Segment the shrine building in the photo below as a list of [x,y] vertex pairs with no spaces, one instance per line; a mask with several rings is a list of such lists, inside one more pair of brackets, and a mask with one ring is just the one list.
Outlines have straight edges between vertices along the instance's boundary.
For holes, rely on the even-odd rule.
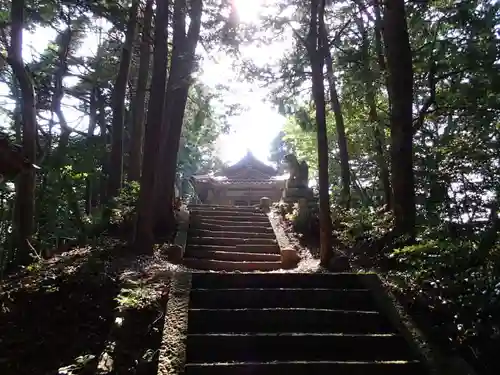
[[238,162],[217,172],[212,175],[197,175],[193,176],[194,187],[202,203],[207,204],[247,206],[259,204],[262,197],[269,197],[273,203],[280,200],[285,184],[285,180],[282,176],[278,176],[278,171],[255,158],[249,150],[246,155]]

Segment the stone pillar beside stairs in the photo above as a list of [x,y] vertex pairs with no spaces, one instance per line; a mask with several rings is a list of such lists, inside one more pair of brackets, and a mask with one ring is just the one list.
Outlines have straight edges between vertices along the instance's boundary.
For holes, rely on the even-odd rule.
[[187,206],[181,206],[180,210],[176,212],[177,227],[177,231],[174,239],[173,244],[169,245],[167,249],[167,257],[169,261],[173,263],[178,264],[182,263],[184,255],[187,240],[187,236],[190,222],[190,214],[186,207]]
[[[282,202],[292,205],[298,203],[298,214],[297,221],[306,223],[310,221],[312,213],[317,207],[317,202],[314,196],[312,189],[297,181],[292,180],[288,180],[285,188],[282,194]],[[300,261],[300,257],[295,249],[291,246],[281,249],[282,268],[287,269],[291,269],[296,267]]]
[[312,213],[317,210],[317,201],[313,193],[312,189],[306,186],[297,184],[296,182],[289,180],[283,192],[282,197],[282,202],[292,205],[296,203],[298,204],[298,215],[297,220],[300,222],[305,222],[309,221]]

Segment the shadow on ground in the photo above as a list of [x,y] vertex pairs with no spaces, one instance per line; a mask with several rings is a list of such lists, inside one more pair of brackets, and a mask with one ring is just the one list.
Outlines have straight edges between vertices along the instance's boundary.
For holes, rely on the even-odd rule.
[[[76,249],[44,264],[32,266],[0,283],[0,374],[30,375],[35,374],[94,374],[100,354],[104,350],[119,304],[119,296],[124,280],[124,274],[131,278],[150,277],[145,263],[153,263],[152,259],[138,258],[115,240],[93,248]],[[163,299],[153,300],[149,305],[131,312],[129,321],[125,322],[121,341],[116,344],[122,363],[119,374],[153,374],[155,351],[160,346],[161,332],[163,321],[160,316],[165,305],[164,297],[161,293]]]

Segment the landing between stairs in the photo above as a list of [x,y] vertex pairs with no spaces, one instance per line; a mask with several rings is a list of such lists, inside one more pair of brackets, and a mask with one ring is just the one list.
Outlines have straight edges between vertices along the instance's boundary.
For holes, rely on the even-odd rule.
[[285,373],[289,375],[321,374],[354,375],[429,374],[428,368],[417,347],[395,325],[368,285],[367,278],[375,275],[346,274],[252,273],[223,273],[202,272],[178,274],[174,279],[168,306],[159,366],[159,374],[217,375],[256,374],[263,375]]

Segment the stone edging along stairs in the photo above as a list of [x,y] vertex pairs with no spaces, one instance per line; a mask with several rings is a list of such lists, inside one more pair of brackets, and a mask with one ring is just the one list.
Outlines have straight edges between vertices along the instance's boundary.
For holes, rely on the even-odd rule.
[[202,273],[179,273],[174,276],[168,304],[158,374],[219,375],[253,374],[266,375],[285,373],[289,375],[322,374],[353,375],[430,374],[426,362],[415,347],[405,337],[393,323],[364,280],[375,276],[350,273],[333,274],[263,273]]
[[184,265],[192,269],[223,271],[270,271],[282,268],[280,249],[270,222],[266,214],[254,207],[197,205],[189,207],[191,217],[187,243],[183,261]]

